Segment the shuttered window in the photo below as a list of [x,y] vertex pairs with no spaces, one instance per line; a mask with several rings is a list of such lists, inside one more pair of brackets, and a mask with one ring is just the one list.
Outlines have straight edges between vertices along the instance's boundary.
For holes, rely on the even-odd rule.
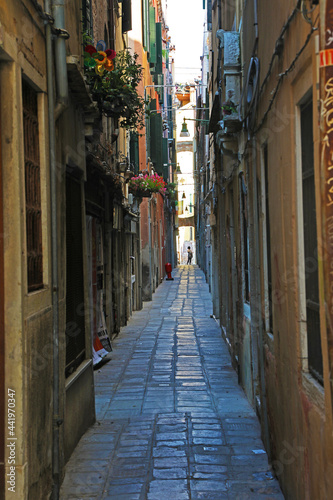
[[156,111],[156,100],[151,100],[151,107],[152,113],[150,117],[150,156],[154,166],[155,171],[160,175],[163,175],[163,164],[162,137],[163,133],[162,124],[162,118],[161,113]]
[[143,29],[142,28],[143,41],[142,39],[144,49],[145,49],[147,53],[149,50],[149,0],[142,0],[142,21]]
[[66,368],[65,373],[66,377],[73,373],[85,358],[85,320],[84,297],[82,238],[82,220],[81,197],[81,185],[77,180],[67,175],[66,184]]
[[155,65],[156,63],[156,34],[155,9],[152,5],[149,8],[149,61],[151,65]]
[[41,200],[40,173],[39,131],[38,122],[38,117],[37,94],[25,81],[22,81],[23,103],[24,152],[25,174],[26,223],[27,268],[28,291],[31,292],[43,288],[43,265],[42,242]]
[[162,158],[163,170],[162,168],[163,173],[163,177],[166,182],[168,182],[169,173],[169,169],[168,164],[169,163],[168,156],[168,138],[162,137]]
[[301,107],[301,132],[302,166],[303,216],[304,252],[306,299],[307,331],[308,355],[308,361],[309,371],[318,381],[323,382],[323,372],[320,327],[319,302],[318,270],[317,245],[316,207],[315,202],[314,163],[313,134],[313,125],[312,98]]
[[130,162],[135,174],[138,174],[139,170],[139,151],[138,134],[135,132],[131,132],[130,135]]
[[159,21],[159,23],[156,23],[156,59],[155,72],[162,75],[162,25]]
[[132,30],[132,1],[130,0],[122,0],[122,33],[125,33]]
[[207,3],[207,19],[208,29],[209,31],[212,30],[212,0],[208,0]]

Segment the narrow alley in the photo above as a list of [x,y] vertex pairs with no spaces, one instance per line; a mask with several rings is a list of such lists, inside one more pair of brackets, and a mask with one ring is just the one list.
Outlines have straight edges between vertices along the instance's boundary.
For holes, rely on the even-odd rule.
[[66,473],[61,492],[61,499],[159,500],[168,499],[180,500],[195,499],[219,500],[228,499],[283,499],[278,482],[272,474],[260,436],[260,427],[256,416],[237,381],[237,375],[231,365],[227,347],[221,336],[221,330],[212,316],[212,301],[203,272],[196,266],[179,266],[173,273],[174,281],[164,281],[158,288],[151,302],[145,303],[143,310],[134,313],[128,324],[113,343],[113,350],[110,361],[95,372],[96,422],[81,439],[66,467]]

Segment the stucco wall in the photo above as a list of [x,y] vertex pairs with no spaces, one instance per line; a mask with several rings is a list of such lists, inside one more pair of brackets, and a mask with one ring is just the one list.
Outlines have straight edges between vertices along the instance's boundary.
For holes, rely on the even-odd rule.
[[[298,104],[310,90],[313,94],[313,110],[315,178],[317,183],[320,154],[318,143],[318,116],[317,112],[315,35],[298,59],[294,69],[284,81],[265,124],[257,134],[258,148],[265,142],[268,148],[269,188],[269,197],[273,294],[273,335],[265,334],[266,363],[265,367],[268,399],[268,410],[274,465],[287,498],[300,499],[309,498],[328,499],[333,490],[332,473],[332,412],[328,375],[325,371],[325,361],[328,347],[322,344],[325,383],[323,388],[306,370],[306,325],[302,316],[302,275],[301,246],[298,237],[300,229],[299,207],[301,203],[299,187],[301,180],[297,131],[299,127]],[[298,12],[285,35],[281,56],[276,59],[271,76],[260,101],[258,113],[258,123],[265,112],[272,91],[276,86],[278,75],[286,69],[303,46],[309,31],[309,26]],[[274,13],[268,4],[261,4],[259,10],[259,43],[258,56],[261,62],[261,82],[265,76],[279,33],[291,12],[290,2],[282,1]],[[318,242],[320,242],[320,223],[321,215],[320,210],[317,214]],[[319,265],[319,282],[324,279]],[[320,191],[317,184],[316,195],[320,200]],[[318,243],[319,260],[321,250]]]
[[[1,26],[0,45],[1,127],[1,148],[3,172],[4,204],[4,264],[5,302],[4,306],[5,342],[5,393],[9,389],[15,391],[15,487],[16,498],[27,498],[29,494],[36,497],[46,497],[51,483],[51,458],[46,445],[51,439],[52,415],[50,411],[51,397],[52,363],[50,359],[50,339],[52,311],[51,307],[49,253],[49,231],[47,223],[49,219],[48,172],[47,101],[43,93],[38,94],[38,109],[40,133],[41,195],[43,232],[43,275],[44,289],[28,294],[27,289],[24,165],[23,144],[22,74],[38,92],[46,92],[44,29],[43,24],[29,2],[14,1],[10,3],[2,2],[0,6],[0,22]],[[6,448],[6,474],[9,473],[9,450]],[[6,483],[6,498],[14,497]]]

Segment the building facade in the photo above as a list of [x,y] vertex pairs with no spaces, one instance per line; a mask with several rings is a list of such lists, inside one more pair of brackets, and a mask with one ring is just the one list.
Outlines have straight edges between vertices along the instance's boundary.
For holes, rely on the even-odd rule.
[[[281,2],[275,10],[269,3],[252,0],[224,2],[217,0],[207,3],[207,26],[211,25],[209,83],[210,122],[208,138],[198,136],[202,151],[207,152],[197,160],[203,163],[204,202],[210,207],[201,210],[201,227],[211,229],[208,241],[212,247],[211,265],[219,279],[214,281],[202,254],[201,260],[213,293],[215,315],[219,321],[242,386],[260,418],[263,438],[286,499],[329,498],[333,490],[331,477],[333,445],[332,436],[331,324],[330,319],[330,196],[330,121],[329,117],[330,87],[330,2]],[[204,231],[200,232],[200,246],[204,247]]]
[[[109,2],[79,2],[19,0],[0,5],[0,233],[0,354],[1,358],[0,385],[1,412],[0,425],[0,497],[9,499],[14,492],[16,498],[58,498],[65,464],[83,433],[95,421],[93,368],[112,350],[112,340],[134,311],[142,307],[142,301],[149,299],[163,277],[166,259],[172,248],[166,237],[173,238],[173,215],[167,194],[163,191],[144,201],[130,191],[129,179],[147,168],[161,174],[167,183],[171,180],[172,128],[160,128],[159,143],[165,147],[164,156],[148,163],[144,98],[149,85],[164,84],[169,78],[169,60],[168,43],[161,2],[137,2],[113,0]],[[121,82],[116,95],[103,94],[100,82],[116,81],[114,66],[119,68],[122,63],[126,76],[133,70],[136,80]],[[145,252],[151,256],[148,266],[151,286],[148,294],[144,294]],[[159,93],[151,86],[158,108],[162,108],[170,98],[166,90]],[[136,24],[141,17],[132,15],[134,8],[151,15],[139,26],[140,36],[136,39]],[[151,33],[154,16],[155,37],[149,47],[144,43],[144,33]],[[131,113],[135,107],[142,110],[142,122]],[[143,227],[148,227],[148,241],[143,241]],[[125,102],[134,98],[132,109]]]

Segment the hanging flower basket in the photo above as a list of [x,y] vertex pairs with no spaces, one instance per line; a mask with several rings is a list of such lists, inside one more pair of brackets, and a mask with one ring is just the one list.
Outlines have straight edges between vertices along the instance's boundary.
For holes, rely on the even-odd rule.
[[152,193],[150,190],[144,190],[140,189],[134,190],[131,187],[131,192],[138,198],[150,198]]
[[129,189],[135,196],[140,197],[150,197],[151,194],[159,192],[164,193],[166,189],[166,184],[162,177],[157,174],[149,175],[141,175],[136,176],[132,177],[129,181]]
[[[87,83],[90,87],[93,98],[96,100],[101,111],[106,115],[122,119],[121,126],[130,129],[136,129],[144,126],[144,100],[139,94],[137,89],[142,77],[142,66],[137,63],[138,55],[136,54],[132,55],[128,50],[122,50],[117,53],[111,49],[107,49],[105,42],[101,39],[96,47],[90,43],[85,45],[84,54],[84,68]],[[86,41],[91,41],[87,37]]]

